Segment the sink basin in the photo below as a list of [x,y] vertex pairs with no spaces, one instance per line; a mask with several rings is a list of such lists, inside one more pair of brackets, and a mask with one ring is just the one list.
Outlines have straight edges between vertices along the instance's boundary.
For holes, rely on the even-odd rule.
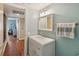
[[34,35],[29,37],[31,38],[39,43],[45,45],[43,44],[48,44],[48,43],[56,41],[53,39],[44,37],[40,35]]
[[35,35],[35,38],[43,39],[45,38],[39,35]]

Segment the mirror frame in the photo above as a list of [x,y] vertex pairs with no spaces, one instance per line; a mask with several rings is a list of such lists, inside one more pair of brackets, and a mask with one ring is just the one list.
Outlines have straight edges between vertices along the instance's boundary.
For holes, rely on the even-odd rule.
[[[49,31],[53,31],[54,27],[54,15],[52,14],[48,14],[50,15],[47,15],[40,17],[38,23],[38,30],[42,30]],[[39,22],[41,19],[42,18],[46,17],[47,18],[49,16],[51,17],[51,29],[40,29],[39,26],[40,25]]]

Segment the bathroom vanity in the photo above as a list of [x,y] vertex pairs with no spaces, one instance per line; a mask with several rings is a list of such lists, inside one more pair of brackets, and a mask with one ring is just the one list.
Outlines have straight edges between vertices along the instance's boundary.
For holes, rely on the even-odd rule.
[[55,56],[55,40],[53,39],[48,38],[38,35],[32,35],[34,36],[30,36],[29,39],[29,55],[32,56]]

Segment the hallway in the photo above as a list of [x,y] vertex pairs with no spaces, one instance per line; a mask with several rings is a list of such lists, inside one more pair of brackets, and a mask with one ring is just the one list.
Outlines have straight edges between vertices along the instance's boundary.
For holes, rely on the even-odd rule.
[[4,52],[4,56],[23,56],[24,54],[24,40],[19,40],[16,38],[12,36],[11,37],[10,35],[9,40],[7,44],[6,48]]

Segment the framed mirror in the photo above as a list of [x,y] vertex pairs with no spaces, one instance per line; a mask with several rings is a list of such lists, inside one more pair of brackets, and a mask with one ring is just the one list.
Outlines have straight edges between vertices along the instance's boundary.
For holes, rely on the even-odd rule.
[[49,31],[53,31],[53,15],[51,14],[52,15],[48,15],[41,17],[40,16],[39,23],[39,30],[44,30]]

